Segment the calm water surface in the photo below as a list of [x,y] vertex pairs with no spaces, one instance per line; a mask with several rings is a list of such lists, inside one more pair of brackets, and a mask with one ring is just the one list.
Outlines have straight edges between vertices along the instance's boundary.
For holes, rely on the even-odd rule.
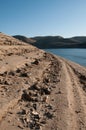
[[70,60],[75,62],[83,66],[86,66],[86,49],[45,49],[45,51],[55,54]]

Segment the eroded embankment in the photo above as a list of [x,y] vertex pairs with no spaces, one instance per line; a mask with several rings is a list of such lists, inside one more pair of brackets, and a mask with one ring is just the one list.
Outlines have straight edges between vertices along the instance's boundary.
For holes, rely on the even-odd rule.
[[19,49],[15,46],[11,47],[10,52],[11,50],[11,54],[9,51],[9,47],[5,48],[1,47],[3,51],[4,55],[3,54],[1,55],[0,64],[1,69],[0,72],[0,129],[5,130],[22,130],[20,129],[29,130],[82,130],[86,130],[86,75],[86,69],[66,60],[44,52],[44,51],[38,49],[31,46],[26,46],[22,45]]

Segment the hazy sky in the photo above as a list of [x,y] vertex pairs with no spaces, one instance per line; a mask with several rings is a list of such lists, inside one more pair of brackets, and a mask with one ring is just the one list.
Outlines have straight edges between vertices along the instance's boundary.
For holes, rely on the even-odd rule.
[[0,0],[0,32],[3,32],[10,35],[16,35],[16,34],[28,36],[29,37],[41,35],[60,35],[64,37],[69,37],[77,35],[86,35],[86,0]]

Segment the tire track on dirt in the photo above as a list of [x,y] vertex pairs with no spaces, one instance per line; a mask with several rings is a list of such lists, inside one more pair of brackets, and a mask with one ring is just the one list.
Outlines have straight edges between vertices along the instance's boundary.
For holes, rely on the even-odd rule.
[[77,117],[76,113],[75,112],[75,99],[73,91],[72,83],[70,75],[67,68],[66,64],[64,62],[63,66],[65,73],[65,84],[67,93],[68,107],[67,113],[66,117],[67,115],[67,120],[68,128],[66,129],[71,130],[78,130]]
[[[72,69],[68,64],[66,64],[67,70],[71,83],[71,89],[69,91],[69,96],[68,97],[72,98],[74,102],[72,102],[73,106],[72,104],[72,111],[75,116],[75,119],[72,121],[75,122],[76,122],[77,127],[74,129],[76,130],[76,128],[80,130],[86,130],[86,107],[85,103],[86,99],[84,95],[84,93],[81,87],[80,88],[80,83],[78,78],[77,75],[76,76]],[[72,88],[72,92],[71,90]],[[68,100],[70,101],[72,100]],[[74,116],[72,117],[74,118]]]

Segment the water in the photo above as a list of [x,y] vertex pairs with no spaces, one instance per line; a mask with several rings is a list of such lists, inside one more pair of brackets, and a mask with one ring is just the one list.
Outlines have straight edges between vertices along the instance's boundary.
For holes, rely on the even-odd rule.
[[75,62],[83,66],[86,66],[86,49],[45,49],[45,51],[52,53],[65,58]]

